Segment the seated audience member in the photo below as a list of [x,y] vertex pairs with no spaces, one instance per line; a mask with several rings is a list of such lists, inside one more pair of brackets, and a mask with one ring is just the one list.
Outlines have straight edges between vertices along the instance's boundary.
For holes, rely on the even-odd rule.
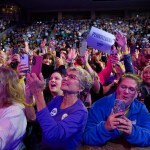
[[[109,141],[117,141],[121,139],[132,145],[134,145],[142,147],[146,146],[150,146],[150,115],[145,105],[137,100],[136,97],[137,97],[141,82],[140,78],[133,74],[124,74],[120,79],[115,93],[112,94],[104,97],[99,100],[93,104],[89,112],[88,120],[84,134],[84,140],[85,144],[96,146],[101,146],[105,144]],[[113,111],[114,109],[115,99],[118,99],[121,103],[121,100],[124,100],[125,104],[125,110],[121,112],[118,112],[114,113]],[[118,104],[117,109],[119,109],[119,105]]]
[[11,69],[1,67],[0,70],[0,116],[0,149],[3,150],[19,150],[24,147],[22,141],[26,131],[26,127],[27,123],[26,118],[24,111],[24,99],[25,99],[24,95],[24,91],[19,82],[18,76],[17,76],[16,72]]
[[143,70],[142,75],[143,82],[140,89],[139,98],[140,101],[144,101],[145,104],[148,110],[150,111],[150,65],[146,66]]
[[[44,81],[43,77],[41,74],[39,79],[33,72],[30,76],[30,74],[28,74],[27,78],[29,82],[29,88],[26,88],[26,93],[27,100],[31,102],[32,101],[32,97],[31,93],[32,92],[36,102],[37,110],[36,118],[39,123],[42,130],[42,148],[50,148],[54,149],[55,148],[60,149],[73,150],[77,148],[80,144],[82,137],[83,132],[87,121],[87,110],[86,108],[78,97],[80,93],[81,92],[88,88],[90,91],[90,89],[92,85],[92,80],[90,76],[86,71],[81,68],[73,67],[67,69],[67,72],[65,76],[62,80],[61,90],[63,91],[64,95],[65,96],[57,96],[51,101],[46,105],[43,95]],[[32,116],[35,120],[35,116],[30,114],[30,116]],[[31,112],[26,112],[29,113],[33,113]]]

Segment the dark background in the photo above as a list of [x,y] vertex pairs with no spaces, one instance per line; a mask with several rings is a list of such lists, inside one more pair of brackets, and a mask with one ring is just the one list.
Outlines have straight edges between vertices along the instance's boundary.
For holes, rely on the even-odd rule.
[[0,8],[3,9],[1,8],[7,5],[5,4],[13,4],[17,5],[20,9],[19,11],[20,15],[20,17],[27,20],[27,21],[40,20],[45,20],[47,17],[52,18],[58,19],[60,16],[65,18],[69,18],[70,16],[74,18],[77,17],[90,19],[92,14],[93,14],[97,17],[101,16],[105,16],[109,15],[122,17],[126,16],[130,16],[138,14],[148,15],[149,17],[150,11],[150,0],[0,0]]

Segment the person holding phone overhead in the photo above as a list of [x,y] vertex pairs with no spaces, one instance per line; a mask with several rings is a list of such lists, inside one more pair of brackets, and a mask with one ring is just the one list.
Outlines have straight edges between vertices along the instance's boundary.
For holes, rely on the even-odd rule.
[[36,119],[39,123],[42,130],[42,144],[41,148],[44,149],[48,148],[57,149],[74,150],[79,146],[81,142],[82,136],[87,120],[87,109],[79,98],[80,92],[89,91],[92,85],[92,79],[88,72],[85,70],[81,68],[75,67],[71,67],[67,69],[67,74],[63,77],[61,87],[62,92],[63,90],[64,96],[57,96],[51,101],[46,105],[43,95],[44,81],[42,74],[40,74],[38,79],[36,74],[32,73],[27,75],[28,84],[26,88],[26,97],[27,101],[31,103],[32,101],[32,93],[34,97],[36,102],[37,110],[36,117],[34,114],[30,114],[31,117],[30,120]]
[[[86,127],[84,134],[84,140],[85,144],[97,146],[101,146],[107,143],[108,142],[117,142],[122,144],[124,142],[130,145],[134,145],[142,147],[149,146],[150,146],[150,114],[147,109],[145,105],[136,99],[140,87],[141,81],[141,79],[137,76],[133,74],[125,74],[123,75],[122,75],[118,83],[117,89],[114,93],[104,97],[94,103],[91,108],[89,112],[89,115]],[[120,101],[120,104],[115,105],[115,101],[116,99]],[[125,107],[124,105],[123,107],[122,99],[124,102]],[[113,112],[114,109],[118,111]],[[116,107],[122,107],[117,109]]]

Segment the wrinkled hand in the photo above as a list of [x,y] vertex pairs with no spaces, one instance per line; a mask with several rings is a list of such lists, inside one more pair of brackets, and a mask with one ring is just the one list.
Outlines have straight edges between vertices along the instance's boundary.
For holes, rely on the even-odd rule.
[[122,116],[120,120],[120,122],[118,126],[117,127],[118,130],[123,132],[129,135],[132,133],[132,123],[129,119],[124,116]]
[[119,46],[124,47],[126,46],[127,42],[126,37],[124,36],[119,32],[117,32],[116,35],[116,42],[117,42]]
[[120,118],[117,117],[124,115],[124,112],[120,112],[115,114],[111,113],[110,115],[107,119],[107,120],[104,126],[105,126],[105,128],[109,131],[113,130],[117,128],[120,122]]
[[33,94],[34,95],[38,94],[38,93],[43,91],[45,87],[45,83],[44,79],[42,75],[42,74],[41,72],[38,78],[37,75],[34,73],[30,73],[32,74],[27,74],[27,83],[29,88]]

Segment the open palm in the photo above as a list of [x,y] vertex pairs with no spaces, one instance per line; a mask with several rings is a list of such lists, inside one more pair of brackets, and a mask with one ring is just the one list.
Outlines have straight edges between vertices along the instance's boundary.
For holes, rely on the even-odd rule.
[[124,36],[119,32],[117,32],[116,37],[116,41],[119,46],[124,47],[127,43],[126,37]]

